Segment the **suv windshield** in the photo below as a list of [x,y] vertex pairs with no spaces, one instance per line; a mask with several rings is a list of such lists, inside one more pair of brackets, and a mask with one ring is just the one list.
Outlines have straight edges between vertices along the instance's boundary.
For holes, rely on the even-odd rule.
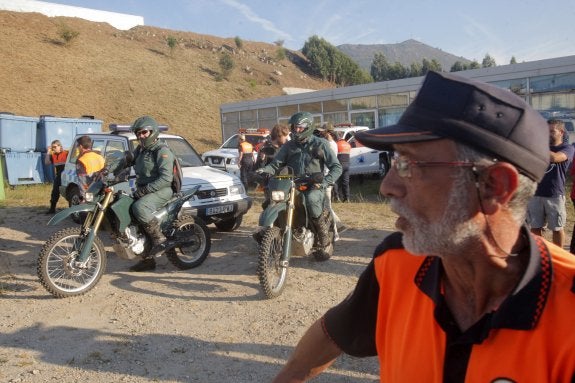
[[[181,167],[194,167],[205,166],[205,165],[198,154],[188,142],[182,139],[176,138],[168,138],[160,137],[159,140],[167,145],[178,159]],[[137,140],[132,140],[132,145],[134,149],[140,144]]]
[[[236,134],[231,137],[222,145],[221,149],[238,149],[239,144],[238,135]],[[265,136],[259,135],[252,135],[246,134],[245,136],[247,141],[254,146],[258,144],[264,137]]]

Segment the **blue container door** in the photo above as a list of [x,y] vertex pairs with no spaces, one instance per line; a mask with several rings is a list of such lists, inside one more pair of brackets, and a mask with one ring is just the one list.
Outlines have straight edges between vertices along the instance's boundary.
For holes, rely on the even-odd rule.
[[43,183],[44,179],[43,160],[42,153],[36,152],[28,152],[24,153],[20,152],[7,152],[5,155],[8,183],[13,186],[18,185]]

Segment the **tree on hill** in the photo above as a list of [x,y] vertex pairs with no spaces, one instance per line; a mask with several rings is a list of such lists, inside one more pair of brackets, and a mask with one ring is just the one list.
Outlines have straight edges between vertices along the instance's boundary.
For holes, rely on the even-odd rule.
[[473,69],[477,69],[481,67],[479,63],[475,60],[470,63],[467,64],[460,61],[456,61],[452,66],[450,69],[450,72],[455,72]]
[[482,63],[482,67],[484,68],[493,67],[497,66],[495,59],[487,53],[483,59]]
[[430,70],[442,72],[441,64],[435,59],[429,60],[424,58],[421,63],[414,62],[408,67],[403,66],[400,62],[395,62],[393,65],[388,62],[387,59],[383,53],[376,53],[372,62],[370,73],[374,80],[375,81],[385,81],[425,75]]
[[359,67],[353,60],[325,40],[319,37],[314,35],[305,42],[302,52],[309,61],[313,72],[319,76],[324,80],[327,80],[340,86],[346,86],[372,82],[370,75]]

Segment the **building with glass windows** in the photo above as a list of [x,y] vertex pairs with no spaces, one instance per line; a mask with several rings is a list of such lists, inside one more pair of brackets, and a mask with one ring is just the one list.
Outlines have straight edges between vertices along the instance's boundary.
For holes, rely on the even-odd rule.
[[[306,111],[312,113],[317,123],[331,122],[335,124],[347,122],[351,124],[376,128],[394,124],[415,96],[424,77],[411,78],[344,87],[220,105],[222,133],[223,140],[236,133],[239,128],[271,128],[277,123],[286,123],[291,115],[299,111]],[[558,58],[463,71],[456,74],[493,84],[508,89],[526,100],[546,118],[575,119],[575,55]]]

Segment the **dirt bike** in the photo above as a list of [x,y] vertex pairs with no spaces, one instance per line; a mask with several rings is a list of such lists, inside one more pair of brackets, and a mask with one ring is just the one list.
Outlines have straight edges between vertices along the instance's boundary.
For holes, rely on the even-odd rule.
[[[107,176],[110,172],[110,168],[105,168],[99,178],[90,185],[85,196],[85,203],[72,206],[54,215],[47,224],[54,225],[77,213],[88,213],[81,227],[76,226],[60,230],[51,236],[41,249],[38,260],[37,273],[41,283],[54,297],[61,298],[82,295],[89,291],[99,282],[106,268],[107,260],[104,244],[98,235],[100,229],[109,232],[112,238],[114,251],[121,258],[131,260],[149,253],[152,247],[151,241],[140,226],[131,216],[130,208],[135,200],[125,191],[114,191],[114,185],[126,181],[127,172],[110,180]],[[197,193],[199,186],[175,194],[168,203],[155,212],[154,216],[168,240],[168,246],[164,253],[170,262],[180,269],[190,269],[201,265],[209,254],[211,244],[210,231],[201,219],[186,215],[180,215],[181,206]],[[132,162],[129,158],[122,163]]]
[[259,225],[265,227],[257,234],[258,244],[258,262],[257,273],[260,284],[266,297],[271,298],[277,297],[283,292],[287,278],[290,256],[307,256],[312,254],[317,261],[326,261],[332,256],[334,249],[334,224],[332,216],[328,210],[323,211],[319,224],[328,226],[329,242],[326,247],[320,247],[315,244],[316,231],[307,212],[304,199],[306,195],[302,192],[322,182],[323,174],[317,173],[310,176],[297,177],[292,174],[276,175],[269,178],[267,187],[270,198],[270,205],[260,214]]

